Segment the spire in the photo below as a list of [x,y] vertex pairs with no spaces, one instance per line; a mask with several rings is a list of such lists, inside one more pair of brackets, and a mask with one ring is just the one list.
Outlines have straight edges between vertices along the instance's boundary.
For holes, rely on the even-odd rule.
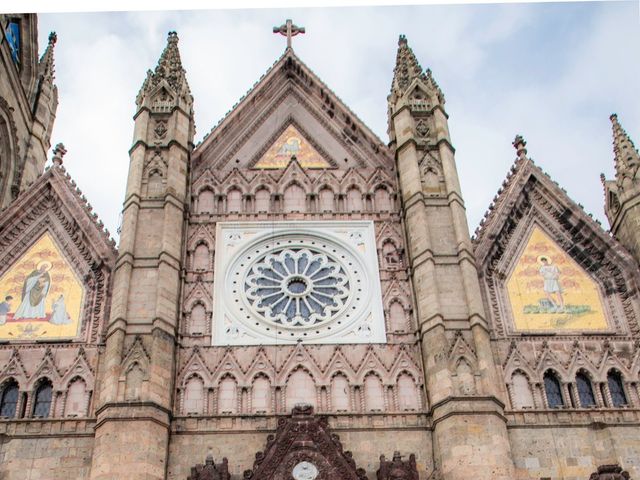
[[612,123],[614,155],[615,155],[616,182],[619,187],[623,188],[636,180],[640,178],[640,156],[631,139],[618,121],[617,114],[613,114],[609,117]]
[[181,96],[185,95],[188,99],[192,100],[190,90],[186,78],[186,72],[182,65],[181,59],[178,47],[178,37],[175,31],[168,32],[167,44],[160,57],[157,65],[154,71],[148,70],[146,78],[138,95],[137,100],[139,106],[146,95],[155,90],[157,86],[163,82],[177,94]]
[[436,92],[440,103],[444,105],[444,96],[438,85],[433,78],[432,73],[430,69],[423,71],[412,50],[409,46],[405,35],[399,35],[398,47],[391,92],[399,96],[405,93],[413,81],[417,78],[421,80],[430,89]]
[[42,78],[46,80],[53,81],[54,77],[55,70],[54,61],[54,48],[57,41],[57,34],[54,32],[50,32],[48,39],[48,44],[39,62],[39,73]]

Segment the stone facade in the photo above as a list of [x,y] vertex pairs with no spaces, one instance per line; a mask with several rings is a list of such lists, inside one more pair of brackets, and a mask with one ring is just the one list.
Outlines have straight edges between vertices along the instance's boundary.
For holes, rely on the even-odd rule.
[[[52,168],[43,168],[55,111],[52,35],[42,59],[37,58],[34,15],[17,15],[23,33],[19,51],[8,41],[0,44],[0,196],[0,286],[16,293],[0,307],[0,477],[114,479],[295,478],[442,479],[571,479],[640,477],[640,313],[637,222],[638,152],[613,115],[616,179],[604,182],[612,235],[602,229],[527,157],[524,138],[516,137],[517,159],[474,237],[469,234],[442,91],[429,70],[424,71],[401,35],[388,103],[389,145],[377,138],[289,48],[239,104],[196,146],[193,100],[180,58],[177,33],[171,32],[155,69],[149,72],[137,97],[133,141],[118,249],[63,166],[64,146],[56,147]],[[373,294],[381,324],[365,311],[351,327],[347,320],[364,294]],[[265,340],[242,341],[248,322],[258,322]],[[272,228],[271,244],[236,244]],[[320,334],[320,327],[340,332],[328,342],[304,340]],[[341,244],[334,249],[321,233],[300,227],[306,222]],[[75,279],[80,282],[77,317],[72,312]],[[61,325],[78,325],[74,335],[58,334]],[[219,299],[239,305],[217,310]],[[245,269],[220,271],[221,265],[237,265]],[[287,24],[277,31],[302,31]],[[354,226],[372,234],[367,241]],[[68,285],[53,297],[54,286]]]

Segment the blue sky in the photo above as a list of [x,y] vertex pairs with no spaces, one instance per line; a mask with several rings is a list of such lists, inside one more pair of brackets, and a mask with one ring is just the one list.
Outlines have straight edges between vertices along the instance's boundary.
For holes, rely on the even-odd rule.
[[526,137],[530,156],[578,202],[605,224],[599,173],[614,174],[609,113],[618,112],[622,125],[640,143],[640,36],[638,2],[554,3],[335,8],[52,14],[40,14],[39,40],[43,50],[49,31],[57,30],[56,68],[60,102],[52,143],[63,141],[69,151],[64,163],[110,231],[115,233],[124,193],[133,127],[134,101],[148,68],[153,68],[165,44],[168,30],[178,30],[183,61],[195,101],[198,142],[284,51],[285,40],[270,31],[289,17],[307,29],[307,34],[294,38],[295,53],[386,143],[386,110],[399,33],[405,34],[423,68],[431,68],[446,97],[452,138],[472,233],[516,157],[511,142],[517,132]]

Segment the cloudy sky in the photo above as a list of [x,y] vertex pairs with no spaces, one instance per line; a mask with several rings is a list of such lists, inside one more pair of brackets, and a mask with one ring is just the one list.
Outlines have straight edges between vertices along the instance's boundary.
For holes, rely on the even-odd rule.
[[527,139],[529,155],[578,202],[608,227],[603,212],[603,195],[598,174],[614,175],[609,115],[616,111],[625,129],[640,143],[640,37],[638,1],[618,2],[557,3],[383,7],[137,12],[114,13],[41,13],[39,36],[42,51],[50,31],[57,30],[56,69],[60,100],[52,143],[64,142],[68,150],[64,163],[110,231],[115,233],[123,199],[133,128],[134,100],[149,68],[153,68],[166,42],[166,33],[173,29],[179,33],[182,58],[195,101],[197,143],[280,56],[285,46],[285,38],[271,34],[271,29],[289,17],[308,31],[294,39],[295,53],[386,143],[386,97],[389,93],[399,34],[404,33],[423,67],[431,68],[447,99],[446,107],[472,233],[516,157],[511,142],[518,132]]

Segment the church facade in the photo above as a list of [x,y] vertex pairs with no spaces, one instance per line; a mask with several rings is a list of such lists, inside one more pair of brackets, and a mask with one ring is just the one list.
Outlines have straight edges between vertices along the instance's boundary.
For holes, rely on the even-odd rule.
[[2,15],[0,54],[0,372],[0,478],[158,479],[356,480],[569,479],[640,478],[640,155],[615,115],[611,115],[616,178],[602,179],[610,231],[605,231],[527,156],[526,141],[518,135],[513,143],[517,158],[476,233],[470,236],[443,95],[430,70],[423,70],[404,36],[400,36],[388,103],[388,142],[378,138],[292,50],[290,37],[304,31],[289,22],[275,30],[287,36],[288,48],[261,79],[199,144],[195,145],[194,102],[180,58],[177,33],[171,31],[156,67],[148,72],[138,95],[120,237],[117,247],[64,167],[64,145],[54,147],[51,167],[44,169],[57,107],[54,67],[55,33],[39,58],[36,15]]

